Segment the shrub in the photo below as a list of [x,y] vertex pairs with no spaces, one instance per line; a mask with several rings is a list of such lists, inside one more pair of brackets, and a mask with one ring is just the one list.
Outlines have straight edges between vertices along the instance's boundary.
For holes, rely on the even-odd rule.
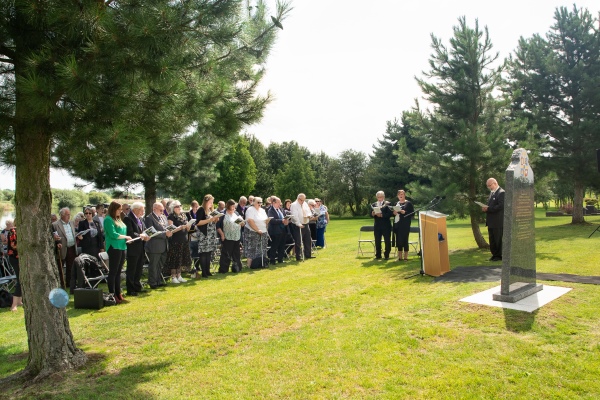
[[111,197],[107,194],[103,192],[102,192],[93,191],[88,193],[88,200],[89,204],[93,205],[110,203],[111,201]]
[[571,203],[566,203],[560,207],[560,210],[566,214],[572,214],[573,210],[573,204]]
[[53,189],[52,191],[53,201],[58,207],[60,209],[64,207],[68,207],[73,210],[77,210],[79,207],[83,207],[87,201],[87,195],[83,192],[79,190],[71,190]]

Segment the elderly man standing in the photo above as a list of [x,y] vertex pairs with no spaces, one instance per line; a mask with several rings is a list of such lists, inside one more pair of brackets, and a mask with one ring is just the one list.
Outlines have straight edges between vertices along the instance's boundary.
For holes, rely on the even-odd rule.
[[145,208],[143,203],[139,202],[134,202],[131,207],[129,214],[124,218],[124,222],[127,228],[127,236],[135,239],[127,244],[127,261],[126,278],[127,296],[137,296],[139,292],[144,292],[141,282],[141,278],[143,270],[143,266],[146,258],[143,241],[148,241],[149,237],[144,232],[146,228],[143,220]]
[[104,225],[103,223],[105,214],[104,213],[104,204],[98,204],[95,208],[96,215],[93,216],[93,220],[97,222],[101,228],[102,233],[104,233]]
[[[165,233],[154,236],[145,243],[145,250],[149,260],[148,277],[148,283],[151,289],[155,289],[160,286],[165,286],[161,275],[167,259],[168,241],[168,237],[172,237],[172,232],[166,231]],[[147,228],[153,227],[158,231],[165,231],[167,224],[167,219],[164,213],[164,207],[160,202],[154,203],[152,212],[147,215],[144,222]]]
[[385,247],[384,254],[385,259],[389,259],[391,248],[391,235],[392,227],[390,219],[393,215],[393,211],[389,208],[390,204],[388,201],[385,201],[385,195],[383,191],[378,191],[376,194],[377,202],[373,203],[371,215],[374,219],[374,236],[376,253],[375,256],[376,259],[381,259],[381,242],[383,237]]
[[52,224],[54,232],[56,232],[60,238],[60,241],[57,246],[59,250],[62,263],[64,267],[66,280],[66,286],[70,288],[70,293],[73,294],[76,286],[76,279],[77,281],[76,270],[72,268],[74,260],[77,256],[76,247],[76,230],[73,221],[70,221],[71,213],[69,208],[65,207],[60,210],[59,213],[60,219]]
[[272,196],[271,201],[271,208],[267,211],[267,216],[272,218],[268,226],[268,234],[270,235],[272,243],[270,248],[268,251],[268,255],[271,264],[275,264],[275,262],[283,263],[285,254],[285,242],[287,231],[288,220],[284,219],[284,215],[281,209],[282,202],[277,196]]
[[490,192],[487,204],[487,206],[482,207],[482,211],[486,213],[486,224],[488,230],[490,249],[492,256],[489,261],[502,261],[502,241],[503,231],[504,209],[504,204],[505,192],[494,178],[490,178],[485,182]]
[[[296,260],[301,261],[304,254],[304,259],[311,258],[315,258],[311,253],[312,243],[310,230],[308,226],[312,215],[312,213],[307,203],[305,194],[301,193],[297,196],[297,200],[291,204],[290,213],[292,216],[292,233],[295,243],[295,248]],[[302,251],[302,246],[303,248],[303,254]]]

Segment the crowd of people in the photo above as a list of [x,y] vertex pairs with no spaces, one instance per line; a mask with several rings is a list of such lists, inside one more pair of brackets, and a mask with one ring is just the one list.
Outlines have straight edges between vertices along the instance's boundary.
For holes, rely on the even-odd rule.
[[[179,284],[188,281],[182,275],[188,272],[191,279],[211,277],[211,263],[218,263],[218,273],[238,272],[242,270],[242,254],[246,259],[246,266],[252,268],[265,268],[271,265],[285,263],[290,256],[300,260],[315,257],[314,249],[325,247],[325,231],[330,218],[327,208],[318,198],[307,200],[305,194],[299,194],[294,202],[288,199],[283,201],[276,196],[270,196],[263,201],[262,197],[242,196],[239,200],[217,201],[208,193],[200,202],[193,200],[188,211],[183,211],[180,201],[167,199],[154,203],[151,211],[146,214],[144,203],[122,204],[116,201],[106,204],[87,206],[73,217],[70,208],[62,208],[57,215],[52,214],[50,231],[55,247],[55,254],[62,286],[74,294],[75,289],[88,286],[87,279],[101,274],[103,255],[107,255],[108,264],[107,285],[117,304],[124,302],[126,296],[136,296],[147,291],[141,281],[144,265],[148,265],[148,287],[154,289],[170,284]],[[2,237],[8,245],[7,255],[17,277],[17,283],[13,296],[13,311],[21,304],[16,229],[11,221],[7,221],[7,234]],[[125,289],[121,288],[122,273],[125,266]]]

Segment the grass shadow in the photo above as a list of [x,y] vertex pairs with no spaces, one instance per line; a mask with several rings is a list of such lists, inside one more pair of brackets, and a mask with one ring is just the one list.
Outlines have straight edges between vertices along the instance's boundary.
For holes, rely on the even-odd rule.
[[157,375],[163,374],[170,368],[171,362],[159,362],[153,363],[141,362],[115,370],[113,365],[109,364],[106,355],[98,353],[87,353],[88,361],[81,369],[58,372],[34,384],[28,381],[11,381],[8,386],[3,387],[3,394],[8,394],[8,399],[20,399],[39,398],[48,399],[71,398],[76,399],[101,398],[131,398],[148,399],[157,398],[153,393],[139,387],[146,383],[153,381]]
[[526,332],[530,331],[534,323],[537,310],[531,313],[512,309],[503,308],[506,329],[512,332]]
[[6,377],[14,374],[18,372],[25,367],[27,361],[28,355],[28,351],[19,352],[10,351],[14,349],[8,346],[0,346],[0,360],[4,360],[3,361],[0,366],[0,376]]

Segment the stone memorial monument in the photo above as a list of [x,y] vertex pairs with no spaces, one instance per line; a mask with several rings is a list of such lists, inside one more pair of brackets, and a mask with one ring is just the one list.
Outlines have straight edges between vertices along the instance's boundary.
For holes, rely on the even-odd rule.
[[534,219],[534,175],[530,166],[526,149],[521,148],[514,151],[511,158],[511,162],[506,171],[503,236],[501,291],[493,295],[493,300],[514,303],[543,289],[543,285],[536,283],[536,265]]

